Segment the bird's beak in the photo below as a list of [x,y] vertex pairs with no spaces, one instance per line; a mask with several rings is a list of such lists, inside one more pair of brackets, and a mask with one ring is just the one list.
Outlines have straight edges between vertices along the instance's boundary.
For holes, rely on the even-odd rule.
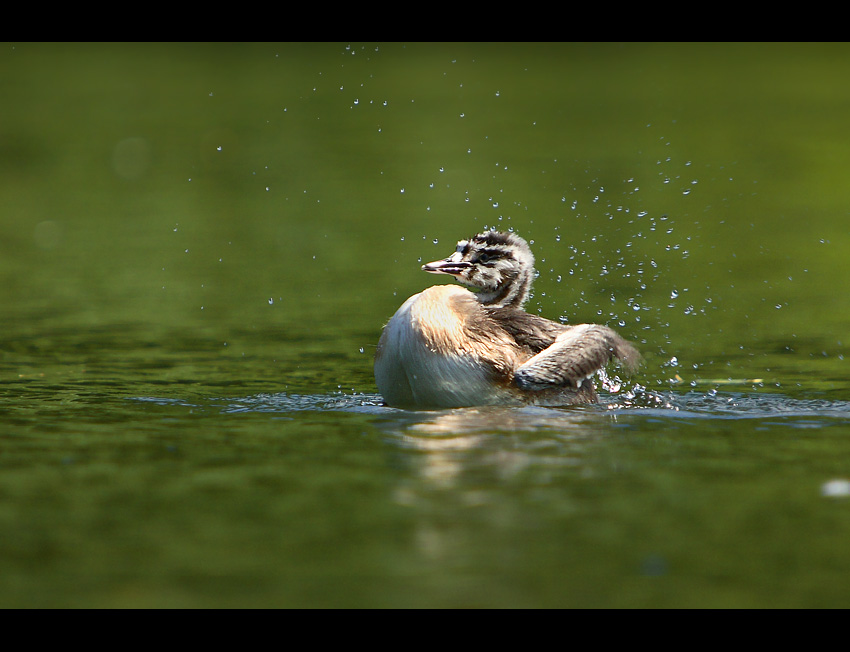
[[473,265],[468,262],[453,259],[453,255],[448,258],[428,263],[422,266],[422,270],[430,273],[441,274],[447,274],[455,276],[459,275],[465,270]]

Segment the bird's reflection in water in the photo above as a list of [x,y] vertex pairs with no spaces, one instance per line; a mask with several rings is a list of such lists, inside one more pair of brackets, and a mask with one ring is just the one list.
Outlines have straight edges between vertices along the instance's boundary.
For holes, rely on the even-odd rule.
[[535,524],[537,515],[551,509],[561,515],[575,511],[576,499],[569,487],[594,475],[592,457],[587,452],[597,438],[609,433],[617,414],[599,406],[572,408],[549,408],[533,407],[511,408],[490,406],[429,412],[400,411],[390,435],[402,453],[393,457],[406,471],[399,474],[390,496],[396,504],[411,509],[415,524],[413,544],[423,559],[435,564],[460,563],[492,537],[501,541],[502,550],[512,550],[508,541]]
[[[418,475],[434,488],[456,488],[464,476],[490,476],[495,480],[511,478],[533,467],[538,467],[539,481],[543,482],[552,469],[580,465],[582,444],[608,427],[617,416],[597,406],[585,408],[544,408],[536,407],[510,408],[489,406],[476,408],[464,408],[435,412],[405,413],[409,417],[416,414],[415,420],[404,419],[393,428],[393,440],[402,447],[422,454],[409,456],[409,462],[418,468]],[[476,502],[484,501],[473,494],[466,499]],[[407,502],[403,495],[401,502]]]

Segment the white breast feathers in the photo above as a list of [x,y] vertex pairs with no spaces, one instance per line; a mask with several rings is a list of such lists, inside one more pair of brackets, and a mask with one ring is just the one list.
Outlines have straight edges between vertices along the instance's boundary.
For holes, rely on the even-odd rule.
[[514,340],[499,330],[484,334],[468,327],[468,323],[479,317],[480,305],[472,293],[460,286],[440,285],[431,287],[405,301],[385,327],[379,342],[375,362],[375,376],[378,389],[388,404],[442,407],[489,404],[523,404],[517,390],[509,385],[510,376],[517,363]]

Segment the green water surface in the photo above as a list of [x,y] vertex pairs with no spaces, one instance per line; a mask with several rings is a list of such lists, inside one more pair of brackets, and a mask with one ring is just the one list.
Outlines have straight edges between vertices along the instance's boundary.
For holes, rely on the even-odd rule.
[[[849,607],[850,598],[850,388],[847,363],[850,317],[850,46],[842,44],[6,44],[0,46],[0,607]],[[405,298],[442,279],[421,273],[420,264],[448,255],[456,241],[488,227],[514,230],[533,243],[539,274],[528,309],[554,320],[607,323],[637,344],[645,359],[638,373],[608,387],[597,407],[414,411],[383,408],[370,368],[380,329]]]

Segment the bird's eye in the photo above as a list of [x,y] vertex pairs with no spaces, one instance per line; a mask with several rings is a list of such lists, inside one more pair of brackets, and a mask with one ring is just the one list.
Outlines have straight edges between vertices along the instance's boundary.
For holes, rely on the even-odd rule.
[[478,258],[478,261],[483,263],[487,263],[491,259],[490,255],[486,253],[482,253]]

